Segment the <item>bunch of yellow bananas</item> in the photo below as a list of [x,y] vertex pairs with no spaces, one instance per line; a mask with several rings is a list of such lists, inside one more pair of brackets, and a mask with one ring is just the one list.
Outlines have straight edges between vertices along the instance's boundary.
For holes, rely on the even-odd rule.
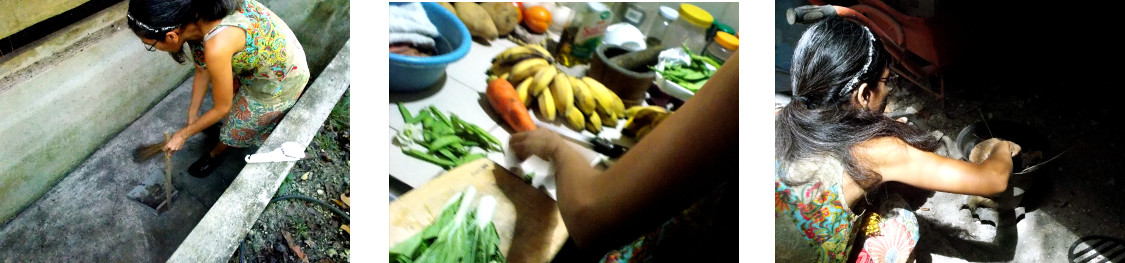
[[653,129],[658,124],[672,113],[663,107],[657,106],[633,106],[625,111],[625,116],[628,118],[622,132],[623,135],[631,136],[635,138],[639,141]]
[[619,120],[625,117],[625,108],[623,102],[615,93],[593,78],[572,76],[556,68],[556,62],[546,49],[536,44],[526,44],[507,49],[492,59],[492,66],[488,71],[488,75],[506,76],[509,82],[513,83],[520,100],[531,110],[533,103],[538,103],[537,112],[548,121],[554,121],[556,113],[564,117],[567,126],[576,131],[587,130],[594,134],[600,133],[602,126],[615,127]]

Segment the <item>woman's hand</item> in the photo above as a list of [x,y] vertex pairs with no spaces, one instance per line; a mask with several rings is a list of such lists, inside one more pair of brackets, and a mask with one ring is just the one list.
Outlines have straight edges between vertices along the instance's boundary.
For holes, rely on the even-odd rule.
[[509,144],[519,160],[524,160],[531,155],[535,155],[548,160],[552,159],[560,144],[562,138],[557,134],[545,129],[538,129],[531,131],[523,132],[514,134],[510,137]]
[[172,135],[170,139],[165,144],[164,151],[168,151],[173,152],[180,150],[185,142],[186,138],[183,134],[183,130],[181,129]]
[[1003,141],[1003,143],[997,145],[998,147],[1001,145],[1007,145],[1008,148],[1010,153],[1011,153],[1011,157],[1015,157],[1017,155],[1021,152],[1022,148],[1021,146],[1013,142],[1009,141]]

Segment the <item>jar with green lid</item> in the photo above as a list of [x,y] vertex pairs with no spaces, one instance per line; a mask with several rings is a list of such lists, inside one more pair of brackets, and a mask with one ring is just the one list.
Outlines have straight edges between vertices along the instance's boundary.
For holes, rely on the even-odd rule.
[[597,2],[588,2],[583,7],[575,10],[576,12],[573,17],[564,30],[562,35],[555,55],[557,60],[565,66],[569,67],[578,64],[584,64],[588,62],[595,50],[601,42],[607,27],[611,24],[613,17],[609,7],[604,4]]
[[684,44],[693,51],[698,52],[703,49],[707,41],[707,32],[714,20],[712,16],[706,11],[694,5],[688,4],[681,4],[678,10],[679,16],[669,27],[661,40],[661,43],[671,48],[677,47]]
[[706,49],[706,55],[715,59],[722,63],[729,59],[737,50],[739,45],[739,39],[733,35],[719,30],[715,35],[713,44]]

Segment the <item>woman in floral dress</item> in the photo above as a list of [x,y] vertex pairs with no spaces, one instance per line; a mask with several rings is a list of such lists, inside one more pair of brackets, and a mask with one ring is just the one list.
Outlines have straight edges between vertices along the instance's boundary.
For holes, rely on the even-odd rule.
[[[176,151],[182,148],[187,138],[206,130],[209,136],[219,135],[220,140],[209,152],[202,155],[188,170],[195,177],[206,177],[219,165],[217,156],[230,147],[248,147],[261,145],[272,132],[286,112],[294,105],[308,81],[310,75],[302,46],[286,23],[270,10],[255,0],[130,0],[127,15],[129,25],[149,51],[159,50],[169,52],[177,62],[186,63],[184,45],[188,44],[195,67],[190,106],[187,111],[186,125],[177,131],[166,144],[165,151]],[[200,107],[207,91],[210,84],[214,106],[200,115]],[[225,122],[219,128],[218,123],[225,118]]]

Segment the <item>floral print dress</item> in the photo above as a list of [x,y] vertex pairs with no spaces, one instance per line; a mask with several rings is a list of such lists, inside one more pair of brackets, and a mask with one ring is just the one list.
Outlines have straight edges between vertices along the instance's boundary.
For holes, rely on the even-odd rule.
[[[255,0],[244,0],[242,5],[238,10],[222,19],[220,25],[207,34],[208,38],[221,30],[236,26],[246,31],[246,45],[244,49],[233,54],[231,66],[233,70],[235,95],[233,104],[220,133],[220,139],[225,144],[236,147],[260,146],[268,137],[284,115],[295,103],[303,91],[310,77],[303,48],[289,27],[277,15]],[[204,42],[188,42],[195,64],[206,69],[206,62],[204,58]]]
[[738,258],[737,239],[730,239],[738,228],[737,200],[738,196],[737,182],[727,181],[717,186],[681,212],[646,234],[616,249],[611,250],[602,257],[599,262],[625,263],[625,262],[732,262]]
[[[908,208],[906,202],[896,194],[892,194],[873,212],[862,211],[859,216],[851,211],[843,197],[841,181],[845,175],[842,163],[828,158],[814,158],[791,164],[775,163],[775,252],[778,261],[807,262],[846,262],[852,254],[852,246],[858,236],[862,243],[857,262],[907,262],[918,240],[919,234],[916,217]],[[802,238],[805,242],[793,241]]]

